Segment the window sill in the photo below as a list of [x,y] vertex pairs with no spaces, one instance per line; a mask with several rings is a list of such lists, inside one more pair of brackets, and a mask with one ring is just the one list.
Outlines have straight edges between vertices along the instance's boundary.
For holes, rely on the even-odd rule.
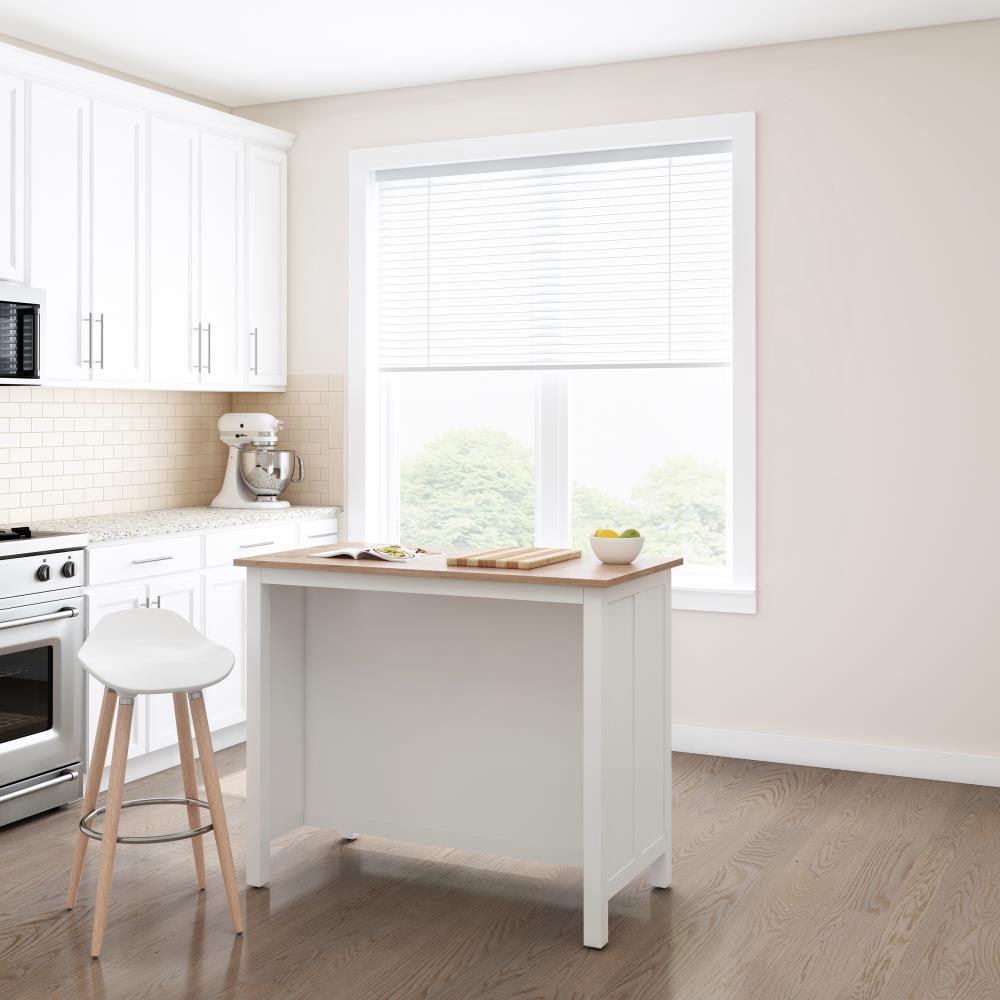
[[715,586],[697,586],[681,581],[675,581],[672,590],[672,609],[676,611],[695,611],[749,614],[757,614],[757,595],[755,589],[750,589]]

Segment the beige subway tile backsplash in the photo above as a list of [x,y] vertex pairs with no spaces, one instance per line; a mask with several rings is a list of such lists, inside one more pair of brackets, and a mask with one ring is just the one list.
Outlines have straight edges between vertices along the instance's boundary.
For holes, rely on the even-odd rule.
[[0,387],[0,523],[26,523],[53,518],[208,504],[218,491],[227,455],[215,429],[219,415],[232,410],[271,412],[286,423],[280,444],[300,452],[306,464],[304,481],[290,487],[286,495],[294,504],[342,504],[344,382],[341,375],[291,376],[286,393],[210,393],[93,389],[59,389]]

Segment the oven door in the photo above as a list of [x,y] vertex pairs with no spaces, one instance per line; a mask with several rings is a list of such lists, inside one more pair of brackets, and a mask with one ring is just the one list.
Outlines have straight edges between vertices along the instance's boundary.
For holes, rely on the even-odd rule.
[[76,656],[83,638],[82,597],[77,596],[0,611],[0,824],[79,797],[81,762],[85,751],[84,675]]

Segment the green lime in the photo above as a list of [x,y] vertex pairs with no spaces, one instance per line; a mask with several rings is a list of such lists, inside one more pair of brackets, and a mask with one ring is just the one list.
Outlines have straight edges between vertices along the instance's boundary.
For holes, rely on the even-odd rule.
[[620,538],[636,538],[641,537],[640,533],[638,530],[630,528],[620,533]]

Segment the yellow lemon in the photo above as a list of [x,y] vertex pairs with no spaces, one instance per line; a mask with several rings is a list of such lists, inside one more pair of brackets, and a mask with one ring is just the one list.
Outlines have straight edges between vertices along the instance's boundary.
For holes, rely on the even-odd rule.
[[594,532],[595,537],[608,538],[619,538],[618,532],[612,529],[602,528]]

